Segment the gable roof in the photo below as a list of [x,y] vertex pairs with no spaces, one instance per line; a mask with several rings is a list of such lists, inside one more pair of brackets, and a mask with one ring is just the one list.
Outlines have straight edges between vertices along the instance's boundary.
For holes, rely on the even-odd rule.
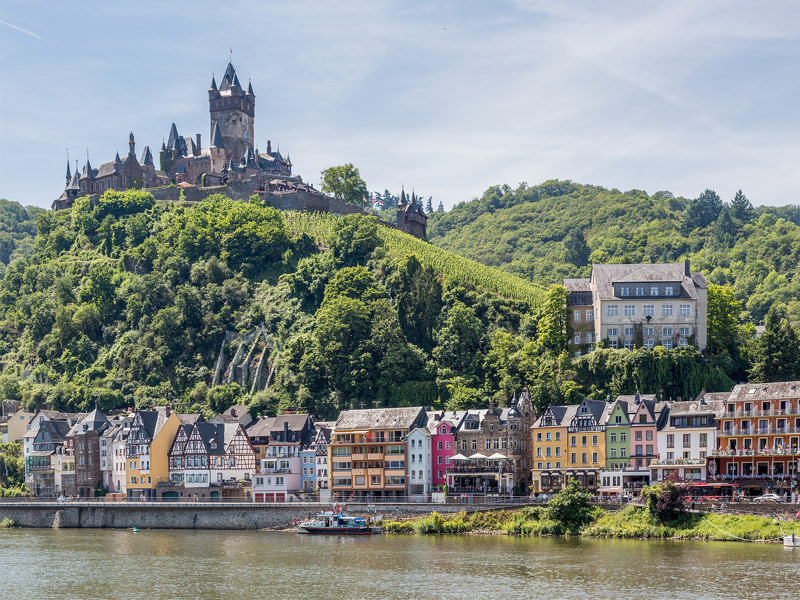
[[800,398],[800,381],[790,381],[786,382],[741,384],[734,387],[729,396],[728,401],[734,401],[784,399],[793,399]]
[[602,300],[616,299],[613,288],[613,283],[639,283],[676,282],[681,284],[681,294],[674,297],[697,298],[697,288],[707,288],[705,277],[700,273],[692,272],[687,276],[685,263],[663,263],[659,264],[601,264],[593,265],[591,279],[597,297]]
[[421,418],[424,422],[427,417],[424,408],[420,407],[408,407],[350,410],[342,411],[336,423],[336,430],[375,429],[408,429],[415,425]]

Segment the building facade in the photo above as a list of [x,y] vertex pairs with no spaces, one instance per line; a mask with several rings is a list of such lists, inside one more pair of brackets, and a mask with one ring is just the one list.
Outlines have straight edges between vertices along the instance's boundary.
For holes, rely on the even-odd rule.
[[568,279],[563,282],[569,293],[570,325],[574,332],[570,347],[573,356],[591,350],[593,343],[606,339],[611,347],[633,349],[639,347],[652,348],[659,345],[668,348],[692,345],[703,351],[707,343],[707,283],[702,273],[691,271],[688,259],[682,263],[656,264],[622,264],[594,265],[589,279]]
[[724,403],[724,409],[718,417],[718,449],[712,453],[713,460],[709,465],[709,473],[716,480],[735,482],[739,484],[743,493],[747,495],[758,495],[769,492],[790,494],[797,489],[798,474],[800,465],[800,381],[774,383],[742,384],[735,386]]
[[140,410],[135,413],[126,442],[126,490],[127,498],[133,500],[153,500],[158,497],[157,490],[158,483],[169,483],[169,459],[168,454],[181,423],[176,413],[168,406],[150,410]]

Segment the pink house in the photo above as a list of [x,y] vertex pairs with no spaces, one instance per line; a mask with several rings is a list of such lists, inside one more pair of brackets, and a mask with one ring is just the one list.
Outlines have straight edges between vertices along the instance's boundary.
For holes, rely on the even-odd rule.
[[649,470],[650,461],[658,457],[657,434],[658,405],[655,401],[641,398],[637,393],[633,403],[629,403],[630,433],[630,468],[640,470]]
[[447,470],[450,464],[450,459],[456,452],[455,433],[466,415],[466,411],[437,411],[428,414],[428,428],[431,434],[432,446],[432,486],[443,486],[447,480]]

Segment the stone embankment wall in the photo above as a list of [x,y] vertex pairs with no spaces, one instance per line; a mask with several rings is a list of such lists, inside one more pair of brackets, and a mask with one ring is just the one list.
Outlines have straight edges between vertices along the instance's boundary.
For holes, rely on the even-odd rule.
[[[777,518],[785,520],[793,519],[800,509],[800,504],[794,503],[753,503],[745,502],[741,503],[733,502],[727,502],[723,513],[728,514],[761,516],[771,518]],[[712,512],[711,503],[700,504],[695,502],[695,509],[704,512]],[[718,501],[715,505],[715,509],[720,509],[720,504]]]
[[[16,526],[47,528],[131,528],[135,525],[141,528],[168,529],[250,529],[281,528],[290,526],[293,520],[311,517],[324,510],[330,510],[330,505],[320,506],[289,504],[284,506],[244,504],[170,504],[144,505],[137,503],[31,503],[17,502],[13,503],[0,503],[0,521],[6,518],[11,519]],[[417,504],[383,505],[347,504],[347,514],[378,514],[387,519],[416,516],[436,510],[442,513],[450,513],[462,510],[485,510],[489,507],[472,507],[455,504],[441,505]]]

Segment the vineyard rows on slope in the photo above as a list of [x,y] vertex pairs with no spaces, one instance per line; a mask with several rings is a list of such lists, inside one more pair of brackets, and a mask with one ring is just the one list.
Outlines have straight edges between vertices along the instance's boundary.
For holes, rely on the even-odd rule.
[[[422,240],[393,228],[383,226],[378,229],[389,252],[400,255],[415,255],[424,266],[428,266],[447,277],[456,280],[467,281],[477,286],[494,292],[505,297],[525,302],[532,307],[537,307],[544,292],[541,287],[520,277],[477,262],[432,245]],[[326,213],[289,211],[283,213],[288,235],[295,240],[305,233],[318,245],[327,246],[333,234],[337,216]]]

